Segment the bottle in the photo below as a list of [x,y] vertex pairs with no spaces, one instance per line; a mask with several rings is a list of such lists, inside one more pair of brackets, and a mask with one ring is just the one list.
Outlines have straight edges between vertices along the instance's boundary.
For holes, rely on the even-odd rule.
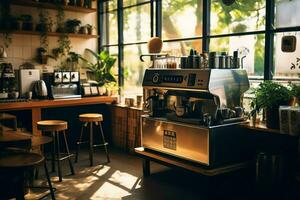
[[192,49],[190,49],[190,51],[189,55],[187,59],[187,64],[186,68],[193,68],[194,66],[193,65],[194,61],[193,63],[194,59],[194,50]]
[[232,68],[237,69],[241,66],[239,64],[238,51],[234,51],[233,53]]

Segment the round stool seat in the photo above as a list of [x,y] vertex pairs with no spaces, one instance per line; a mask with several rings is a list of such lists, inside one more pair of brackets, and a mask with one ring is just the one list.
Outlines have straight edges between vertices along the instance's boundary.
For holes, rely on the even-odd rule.
[[42,155],[34,153],[17,151],[5,151],[1,153],[0,160],[0,169],[1,167],[6,168],[13,168],[26,167],[38,165],[44,161],[44,157]]
[[68,123],[66,121],[58,120],[45,120],[37,122],[37,127],[39,130],[46,131],[60,131],[68,129]]
[[79,115],[79,120],[82,122],[98,122],[103,121],[103,117],[102,114],[96,113],[85,113],[87,114],[83,114]]

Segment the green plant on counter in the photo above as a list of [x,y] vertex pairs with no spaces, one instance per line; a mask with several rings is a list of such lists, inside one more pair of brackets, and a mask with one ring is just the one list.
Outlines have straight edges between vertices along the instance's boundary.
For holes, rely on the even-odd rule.
[[90,62],[85,59],[82,60],[87,64],[88,71],[89,69],[92,74],[95,81],[97,81],[99,86],[101,86],[105,85],[109,83],[116,82],[116,80],[112,72],[112,68],[116,61],[116,58],[113,57],[109,55],[110,54],[106,51],[102,51],[99,53],[97,53],[93,51],[90,49],[86,49],[86,51],[90,53],[96,60],[96,62],[94,63]]
[[261,83],[260,83],[258,87],[254,89],[253,93],[255,96],[251,103],[251,107],[255,110],[253,111],[259,111],[264,108],[277,108],[281,105],[287,105],[287,104],[291,99],[291,94],[288,88],[277,83],[270,81],[265,81]]
[[288,105],[291,100],[292,100],[292,96],[290,90],[286,87],[277,83],[270,81],[265,81],[261,83],[260,83],[258,87],[253,90],[253,93],[255,96],[252,101],[250,105],[252,110],[251,111],[251,115],[253,120],[255,121],[256,117],[257,114],[263,109],[265,110],[266,122],[266,126],[269,128],[275,129],[279,129],[279,107],[281,106]]

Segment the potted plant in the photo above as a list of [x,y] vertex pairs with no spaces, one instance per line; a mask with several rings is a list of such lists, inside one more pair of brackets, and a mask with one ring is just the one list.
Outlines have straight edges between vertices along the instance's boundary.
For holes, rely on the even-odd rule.
[[12,41],[12,30],[11,17],[12,19],[11,12],[11,2],[9,1],[0,1],[0,30],[3,37],[1,36],[3,39],[3,43],[6,48],[8,48]]
[[88,30],[86,26],[81,26],[79,32],[81,34],[88,34]]
[[95,59],[95,62],[90,62],[83,58],[82,60],[87,64],[87,68],[90,72],[94,80],[98,82],[98,86],[107,86],[107,84],[111,84],[116,82],[116,80],[112,72],[112,68],[115,62],[116,62],[116,58],[113,57],[109,55],[107,51],[102,51],[99,53],[94,52],[90,49],[86,49],[86,51],[90,53]]
[[23,19],[22,30],[29,31],[33,31],[33,29],[32,16],[30,15],[21,15],[22,21]]
[[12,29],[17,31],[22,29],[22,18],[20,17],[13,17],[12,20],[12,24],[11,22]]
[[44,10],[41,10],[39,14],[39,22],[36,26],[36,31],[43,33],[52,32],[53,22],[52,18],[50,17],[48,12]]
[[89,35],[92,35],[92,32],[94,27],[90,24],[86,24],[86,27]]
[[279,106],[284,105],[288,105],[291,98],[291,94],[287,87],[285,87],[277,83],[270,81],[265,81],[261,83],[260,83],[257,89],[256,87],[253,92],[255,96],[251,103],[252,111],[252,115],[258,113],[261,109],[265,109],[266,115],[266,126],[269,128],[279,129]]
[[77,19],[68,19],[65,23],[65,27],[67,32],[70,33],[78,33],[81,23],[81,21]]

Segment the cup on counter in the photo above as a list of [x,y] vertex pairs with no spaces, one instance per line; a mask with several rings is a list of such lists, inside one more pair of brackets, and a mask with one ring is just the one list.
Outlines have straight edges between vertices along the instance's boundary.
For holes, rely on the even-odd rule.
[[137,107],[141,107],[142,105],[142,103],[143,99],[142,101],[143,97],[142,95],[137,95],[136,97],[136,101]]
[[125,98],[125,105],[129,107],[133,107],[134,105],[134,98]]
[[32,91],[30,91],[26,93],[26,98],[28,99],[32,99]]

